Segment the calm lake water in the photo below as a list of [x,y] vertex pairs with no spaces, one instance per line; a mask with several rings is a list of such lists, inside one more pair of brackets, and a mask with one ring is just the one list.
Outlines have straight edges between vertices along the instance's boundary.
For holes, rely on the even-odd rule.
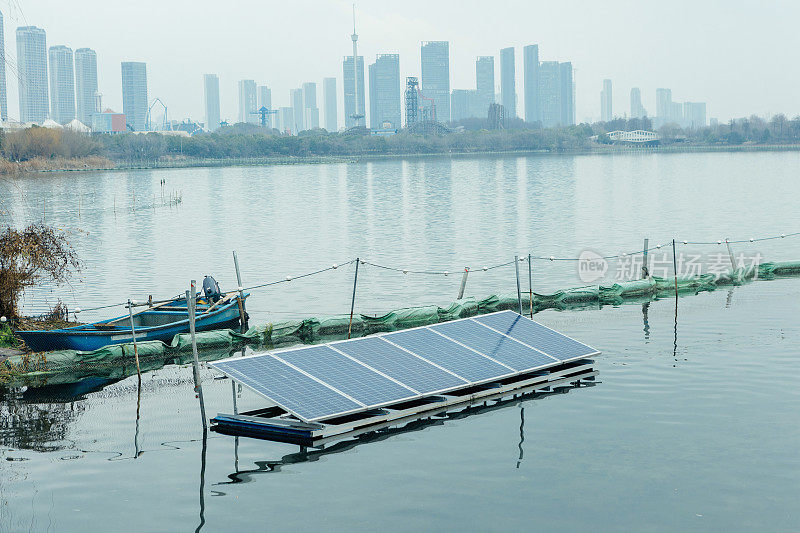
[[[11,391],[0,402],[0,531],[94,530],[149,531],[257,529],[340,530],[484,530],[550,528],[581,530],[798,530],[800,526],[800,392],[794,380],[800,369],[800,279],[765,281],[680,299],[676,322],[674,300],[579,311],[539,313],[536,319],[600,349],[597,383],[435,425],[302,458],[292,446],[213,434],[203,438],[189,367],[170,366],[144,375],[138,424],[136,379],[132,377],[82,395],[66,389]],[[677,238],[682,259],[698,254],[704,272],[730,263],[724,245],[683,245],[682,240],[710,242],[793,233],[800,228],[799,153],[646,154],[642,155],[437,158],[346,164],[53,174],[0,179],[0,221],[17,226],[43,219],[67,232],[84,262],[84,271],[67,286],[28,292],[24,304],[28,313],[43,310],[62,299],[71,309],[182,293],[190,279],[213,273],[225,290],[236,287],[230,251],[238,250],[245,286],[295,276],[356,258],[408,270],[449,271],[450,275],[403,274],[366,265],[360,266],[356,311],[374,314],[409,305],[448,304],[456,297],[463,267],[472,267],[466,294],[478,297],[517,290],[513,266],[480,270],[528,254],[573,258],[588,250],[607,256],[641,249],[645,236],[653,245],[670,242],[670,255],[654,249],[657,261],[671,265],[671,239]],[[349,311],[354,266],[254,291],[247,307],[254,323]],[[584,284],[573,261],[533,261],[533,289],[541,293]],[[800,237],[733,245],[736,261],[800,259]],[[231,384],[210,368],[202,370],[208,413],[231,412]],[[602,283],[611,283],[634,272],[627,256],[610,262]],[[265,403],[247,390],[240,392],[239,409],[257,408]],[[165,205],[175,193],[183,199],[178,206]],[[527,264],[523,264],[523,288],[527,288]],[[106,315],[86,311],[83,320]]]

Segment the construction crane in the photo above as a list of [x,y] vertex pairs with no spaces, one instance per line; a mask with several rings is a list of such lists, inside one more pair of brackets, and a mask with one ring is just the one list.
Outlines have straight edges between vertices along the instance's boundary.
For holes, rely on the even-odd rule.
[[271,110],[266,107],[267,106],[263,106],[256,111],[250,113],[260,116],[261,127],[266,127],[267,123],[268,115],[277,113],[277,110]]

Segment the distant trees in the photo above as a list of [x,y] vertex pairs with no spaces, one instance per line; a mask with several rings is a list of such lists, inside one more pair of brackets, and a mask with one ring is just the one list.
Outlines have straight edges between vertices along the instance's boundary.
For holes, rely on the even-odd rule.
[[7,159],[13,161],[26,161],[36,158],[52,158],[57,157],[72,158],[93,156],[100,153],[102,147],[98,140],[86,134],[71,131],[39,127],[34,126],[29,128],[15,131],[5,131],[2,140],[2,155]]

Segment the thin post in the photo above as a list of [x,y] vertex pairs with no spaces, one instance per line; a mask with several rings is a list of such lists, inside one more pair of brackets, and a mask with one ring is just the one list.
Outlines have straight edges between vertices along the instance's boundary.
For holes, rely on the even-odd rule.
[[127,308],[128,306],[129,314],[130,326],[132,334],[133,340],[135,360],[139,382],[141,384],[141,375],[139,358],[138,353],[138,347],[132,311],[132,303],[130,299],[128,299]]
[[233,251],[233,257],[237,279],[238,287],[238,305],[240,316],[241,333],[243,333],[247,327],[247,316],[245,306],[245,302],[243,294],[243,289],[241,276],[239,267],[238,258],[236,251]]
[[735,271],[737,267],[736,266],[729,239],[726,238],[725,241],[731,264],[732,268],[732,271]]
[[187,306],[189,317],[190,332],[193,354],[193,374],[195,386],[195,390],[198,395],[202,419],[203,429],[205,430],[207,425],[202,387],[199,370],[199,360],[196,339],[195,321],[196,299],[196,281],[191,279],[190,290],[186,292]]
[[676,247],[675,239],[672,240],[673,255],[674,277],[675,287],[675,291],[676,305],[678,298],[678,291],[677,270]]
[[643,260],[641,272],[642,276],[642,279],[647,279],[649,276],[649,272],[647,260],[648,255],[649,243],[649,239],[645,237],[643,248]]
[[351,337],[353,316],[354,310],[354,306],[356,294],[357,281],[359,264],[360,264],[360,258],[356,257],[356,262],[354,280],[353,290],[351,304],[350,318],[349,319],[348,334],[347,338],[350,339]]
[[531,319],[533,318],[534,310],[533,302],[532,279],[532,258],[531,254],[528,254],[528,263],[529,285],[529,293],[530,315]]
[[521,291],[519,273],[519,257],[515,255],[514,259],[515,263],[516,280],[518,299],[519,314],[522,315],[523,313],[521,298]]
[[457,299],[460,300],[463,298],[466,284],[469,272],[469,267],[465,267],[462,277],[460,286]]

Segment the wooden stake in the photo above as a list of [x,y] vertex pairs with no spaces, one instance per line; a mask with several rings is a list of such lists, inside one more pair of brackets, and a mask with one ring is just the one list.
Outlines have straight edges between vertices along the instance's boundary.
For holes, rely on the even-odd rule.
[[533,320],[534,309],[533,302],[532,279],[532,259],[531,254],[528,254],[529,291],[530,316]]
[[649,276],[649,271],[647,263],[648,252],[649,246],[649,239],[645,237],[643,248],[643,262],[641,271],[642,279],[647,279]]
[[245,305],[245,300],[243,294],[243,289],[239,266],[237,253],[233,250],[233,257],[237,279],[238,287],[238,306],[240,314],[240,328],[243,334],[247,328],[247,317]]
[[729,239],[726,238],[725,241],[731,264],[732,268],[732,272],[736,270],[736,266]]
[[519,275],[519,266],[518,268],[519,261],[519,257],[515,255],[514,259],[515,263],[516,281],[518,298],[518,302],[519,314],[522,315],[523,313],[521,298],[521,291]]
[[358,271],[360,260],[357,256],[356,263],[354,279],[353,291],[352,295],[350,316],[348,330],[348,334],[347,338],[351,339],[352,323],[354,311],[354,307],[356,292]]
[[672,240],[673,256],[674,275],[675,287],[675,291],[676,305],[678,298],[678,291],[677,270],[676,247],[675,239]]
[[200,406],[203,428],[205,430],[207,425],[202,387],[199,370],[199,359],[196,338],[195,320],[196,302],[196,281],[191,279],[190,286],[190,290],[186,292],[187,306],[189,317],[190,332],[193,354],[193,373],[195,386],[195,390],[198,395]]
[[133,340],[135,360],[136,365],[139,384],[141,384],[141,374],[139,358],[138,351],[138,346],[137,342],[132,310],[132,303],[130,299],[128,299],[128,305],[130,326],[132,334]]
[[468,275],[469,271],[469,267],[465,267],[460,286],[457,299],[460,300],[463,298]]

